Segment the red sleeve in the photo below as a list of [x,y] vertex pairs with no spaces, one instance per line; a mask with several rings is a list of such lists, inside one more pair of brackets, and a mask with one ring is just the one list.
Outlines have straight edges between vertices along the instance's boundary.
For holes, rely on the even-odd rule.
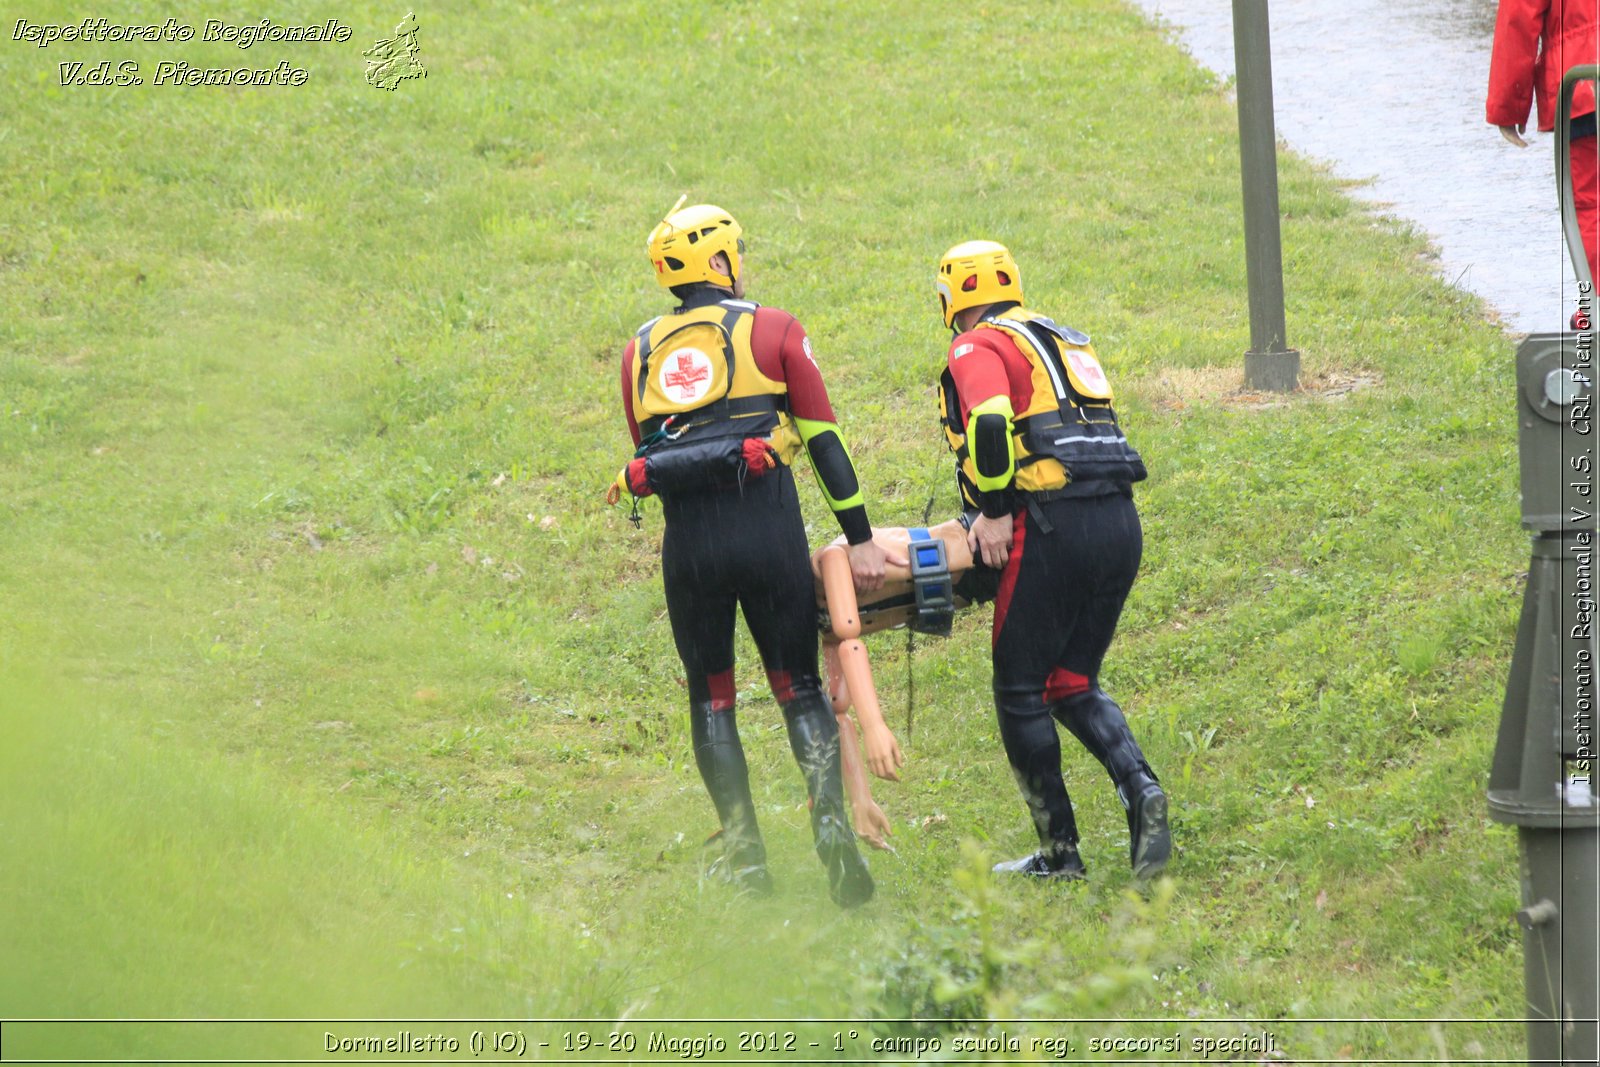
[[1486,115],[1488,123],[1497,126],[1517,126],[1527,121],[1534,96],[1535,67],[1540,38],[1550,0],[1500,0],[1492,48]]
[[967,421],[971,408],[995,396],[1004,395],[1012,400],[1014,410],[1020,411],[1012,391],[1002,344],[1009,345],[1009,340],[994,329],[971,330],[955,338],[949,351],[948,361],[962,405],[961,417],[963,424]]
[[756,310],[751,342],[758,368],[768,377],[787,384],[789,409],[791,416],[822,422],[837,422],[819,369],[812,354],[811,344],[803,328],[793,316],[779,309],[763,307]]
[[640,439],[640,432],[633,408],[633,370],[636,339],[628,342],[623,354],[621,364],[621,389],[624,412],[634,446],[638,446]]

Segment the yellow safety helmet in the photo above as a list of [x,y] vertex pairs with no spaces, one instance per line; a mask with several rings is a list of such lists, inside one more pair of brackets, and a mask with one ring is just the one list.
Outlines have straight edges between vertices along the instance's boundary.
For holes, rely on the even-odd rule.
[[[740,271],[743,250],[742,229],[729,213],[717,206],[705,204],[682,207],[684,196],[675,207],[651,232],[647,245],[658,283],[665,288],[703,282],[731,289]],[[725,275],[712,267],[711,259],[718,251],[725,254],[731,268]]]
[[978,240],[958,244],[945,253],[937,268],[936,283],[945,325],[952,326],[956,313],[967,308],[1005,301],[1022,302],[1020,274],[1012,254],[1004,246],[992,241]]

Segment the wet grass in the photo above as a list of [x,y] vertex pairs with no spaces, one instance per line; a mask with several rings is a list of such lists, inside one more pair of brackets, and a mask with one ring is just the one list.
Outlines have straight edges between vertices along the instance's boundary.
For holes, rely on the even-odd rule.
[[[1214,383],[1247,348],[1233,110],[1213,80],[1126,8],[1102,0],[1065,9],[929,7],[890,28],[846,5],[572,6],[422,19],[427,79],[381,93],[362,85],[356,50],[255,47],[244,62],[290,58],[312,69],[307,87],[264,92],[53,87],[57,58],[122,58],[87,46],[0,50],[0,73],[23,90],[0,127],[13,166],[0,179],[0,592],[5,628],[0,674],[8,771],[3,945],[13,967],[0,1015],[411,1014],[706,1016],[1520,1017],[1514,837],[1487,822],[1482,796],[1527,550],[1517,520],[1509,345],[1472,301],[1429,276],[1420,239],[1367,216],[1314,167],[1282,160],[1289,324],[1309,376],[1365,376],[1377,385],[1274,407],[1232,403]],[[809,849],[804,794],[751,646],[740,644],[741,720],[779,888],[772,902],[735,901],[697,876],[713,816],[695,772],[655,564],[659,513],[637,531],[598,501],[628,449],[615,395],[615,357],[633,325],[662,309],[640,253],[647,228],[685,189],[737,211],[749,234],[751,296],[793,310],[809,328],[881,524],[953,508],[931,392],[944,347],[931,288],[931,265],[949,243],[983,234],[1013,246],[1037,304],[1094,335],[1153,476],[1141,491],[1148,555],[1105,676],[1173,793],[1179,850],[1171,889],[1148,903],[1129,898],[1124,817],[1096,764],[1066,746],[1092,880],[1074,891],[990,884],[974,871],[1031,845],[988,706],[987,613],[964,615],[950,640],[918,642],[907,782],[880,788],[899,851],[874,859],[880,897],[861,914],[839,915]],[[1508,1053],[1521,1032],[1300,1026],[1286,1050],[1301,1057]],[[885,706],[902,723],[907,673],[902,635],[873,639]],[[377,37],[393,13],[361,6],[340,17]],[[835,533],[816,493],[805,492],[814,542]],[[238,51],[193,46],[192,62],[240,62]],[[991,64],[957,62],[980,40]]]

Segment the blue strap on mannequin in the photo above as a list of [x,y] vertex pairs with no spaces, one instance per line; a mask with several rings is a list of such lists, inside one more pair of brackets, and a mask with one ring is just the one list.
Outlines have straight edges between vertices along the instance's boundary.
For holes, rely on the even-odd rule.
[[910,622],[911,628],[922,633],[944,635],[949,634],[955,606],[944,541],[931,537],[927,528],[910,528],[908,549],[917,614]]

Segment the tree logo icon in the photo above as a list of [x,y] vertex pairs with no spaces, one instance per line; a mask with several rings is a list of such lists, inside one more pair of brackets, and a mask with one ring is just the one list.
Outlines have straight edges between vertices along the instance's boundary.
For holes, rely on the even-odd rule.
[[393,91],[402,80],[427,77],[427,70],[418,59],[417,24],[414,13],[408,12],[396,27],[393,38],[380,40],[371,48],[362,53],[367,59],[365,78],[368,83],[377,88]]

